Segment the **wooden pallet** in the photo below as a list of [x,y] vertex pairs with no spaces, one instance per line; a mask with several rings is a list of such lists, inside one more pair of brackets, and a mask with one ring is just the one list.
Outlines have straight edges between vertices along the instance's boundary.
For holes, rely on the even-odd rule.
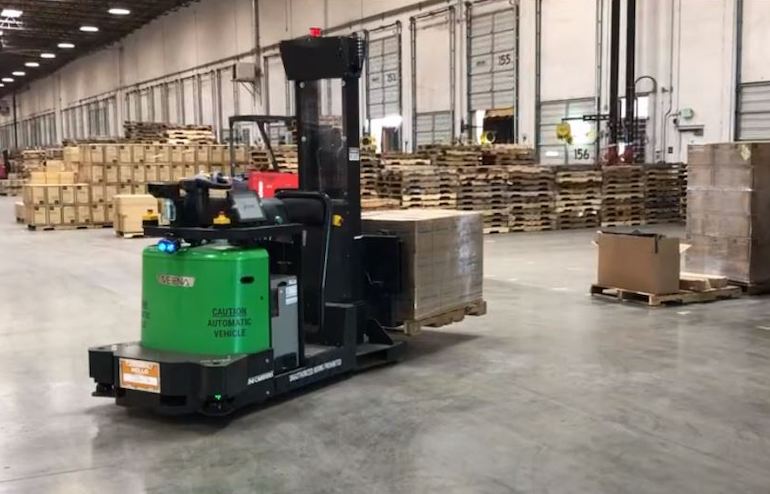
[[740,288],[742,291],[744,293],[751,296],[762,295],[770,293],[770,282],[760,283],[749,283],[732,280],[729,280],[730,283]]
[[652,307],[656,307],[668,305],[680,305],[684,304],[712,302],[717,300],[737,298],[741,296],[742,292],[740,287],[731,285],[721,288],[714,288],[701,291],[681,290],[677,293],[660,295],[621,289],[610,287],[605,287],[598,285],[591,285],[590,292],[591,296],[598,296],[606,298],[615,299],[622,302],[634,302],[644,304]]
[[126,239],[143,238],[145,233],[141,232],[119,232],[115,231],[117,237]]
[[69,224],[51,225],[27,225],[28,231],[50,231],[73,230],[82,230],[95,229],[112,228],[112,223],[100,223],[98,224],[81,224],[73,225]]
[[446,311],[440,314],[417,320],[405,321],[403,325],[403,332],[407,335],[413,336],[420,333],[423,327],[430,327],[435,328],[444,326],[464,320],[465,316],[481,316],[487,314],[487,305],[485,300],[478,300]]

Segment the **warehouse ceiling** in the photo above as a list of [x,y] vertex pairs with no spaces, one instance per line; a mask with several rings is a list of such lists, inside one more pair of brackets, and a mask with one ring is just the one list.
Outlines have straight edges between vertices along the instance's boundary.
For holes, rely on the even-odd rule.
[[101,47],[111,44],[150,21],[169,11],[189,3],[193,0],[0,0],[0,82],[0,97],[22,88],[33,80],[51,73],[74,59]]

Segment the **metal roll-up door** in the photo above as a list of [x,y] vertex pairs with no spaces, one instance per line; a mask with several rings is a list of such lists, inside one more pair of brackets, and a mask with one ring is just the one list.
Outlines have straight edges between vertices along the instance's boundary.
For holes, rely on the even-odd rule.
[[376,119],[391,115],[401,115],[400,105],[401,99],[401,65],[400,36],[393,35],[378,39],[369,41],[368,63],[367,68],[367,114],[369,119]]
[[[595,101],[592,97],[575,99],[546,102],[541,102],[539,110],[540,114],[539,136],[540,162],[546,164],[584,164],[595,163],[595,137],[591,138],[589,133],[594,133],[595,123],[582,120],[583,115],[595,115]],[[556,134],[556,128],[558,124],[565,120],[571,124],[575,140],[574,144],[567,144],[557,139]]]
[[469,109],[473,111],[508,108],[515,107],[517,58],[516,50],[517,28],[517,18],[515,9],[506,9],[495,12],[471,17],[468,40],[469,46],[468,75]]

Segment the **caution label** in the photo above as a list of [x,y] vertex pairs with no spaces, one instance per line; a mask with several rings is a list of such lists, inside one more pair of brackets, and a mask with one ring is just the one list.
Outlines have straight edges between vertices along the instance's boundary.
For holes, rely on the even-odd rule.
[[156,362],[144,361],[140,360],[119,358],[119,375],[120,387],[140,391],[156,393],[161,393],[160,378],[160,364]]
[[208,326],[213,332],[214,338],[241,338],[246,336],[246,329],[252,325],[252,318],[249,316],[248,311],[245,307],[221,307],[212,309],[208,322]]

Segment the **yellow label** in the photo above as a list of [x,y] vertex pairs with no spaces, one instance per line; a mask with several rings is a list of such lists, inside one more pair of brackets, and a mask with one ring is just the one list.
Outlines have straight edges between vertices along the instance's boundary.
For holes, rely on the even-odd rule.
[[160,374],[160,364],[155,362],[120,358],[120,370],[119,375],[121,388],[147,392],[157,393],[161,393]]

